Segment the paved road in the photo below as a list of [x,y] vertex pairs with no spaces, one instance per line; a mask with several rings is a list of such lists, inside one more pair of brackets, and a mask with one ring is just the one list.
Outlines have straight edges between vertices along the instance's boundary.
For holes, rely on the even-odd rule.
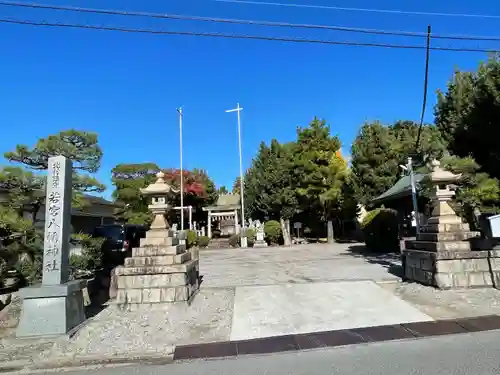
[[396,268],[399,261],[385,255],[369,258],[362,256],[356,253],[364,247],[360,244],[336,244],[332,245],[320,244],[312,244],[293,247],[212,250],[200,251],[200,272],[203,276],[203,287],[228,287],[252,285],[265,285],[291,283],[323,282],[343,280],[371,280],[378,281],[399,279],[391,272]]
[[[500,331],[485,332],[399,342],[380,343],[304,352],[293,352],[280,354],[222,360],[200,361],[162,366],[147,366],[112,368],[93,370],[98,375],[233,375],[327,375],[331,374],[354,375],[453,375],[498,375],[500,371],[500,358],[499,354],[500,340]],[[71,375],[90,375],[87,371],[70,372]]]

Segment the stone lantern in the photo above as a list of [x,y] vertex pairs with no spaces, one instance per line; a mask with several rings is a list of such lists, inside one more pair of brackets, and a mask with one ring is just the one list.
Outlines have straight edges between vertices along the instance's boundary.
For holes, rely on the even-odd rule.
[[145,238],[140,238],[140,246],[132,249],[132,257],[126,258],[123,266],[116,267],[115,272],[117,281],[116,294],[116,302],[120,307],[131,309],[146,305],[148,308],[159,304],[190,301],[199,287],[199,282],[197,270],[199,259],[193,259],[191,253],[186,251],[186,246],[179,243],[179,239],[174,236],[165,217],[171,206],[167,203],[170,195],[178,192],[165,182],[163,172],[158,172],[156,182],[141,190],[142,194],[151,198],[151,204],[147,206],[155,216],[150,228],[146,233]]
[[438,160],[434,159],[431,163],[432,172],[426,177],[432,183],[432,192],[430,197],[432,201],[433,209],[431,217],[428,221],[428,224],[459,224],[463,222],[461,220],[456,214],[454,210],[450,206],[448,202],[452,199],[455,193],[450,187],[450,185],[455,183],[460,179],[461,175],[456,175],[449,171],[442,169]]
[[155,216],[150,228],[153,230],[169,229],[170,227],[165,216],[169,209],[168,200],[170,194],[178,192],[164,180],[165,174],[161,171],[156,174],[157,179],[156,182],[140,190],[143,195],[151,197],[151,204],[147,207]]
[[[433,204],[432,216],[417,236],[416,240],[406,240],[402,256],[405,279],[444,289],[485,287],[493,285],[493,279],[500,278],[500,267],[492,269],[491,264],[500,264],[497,259],[487,260],[491,255],[488,251],[479,251],[474,248],[480,236],[479,232],[471,231],[469,224],[462,221],[449,204],[455,193],[450,186],[457,182],[461,176],[442,169],[439,161],[433,160],[431,164],[432,170],[426,178],[432,185],[431,199]],[[497,258],[500,254],[496,254],[491,257]]]

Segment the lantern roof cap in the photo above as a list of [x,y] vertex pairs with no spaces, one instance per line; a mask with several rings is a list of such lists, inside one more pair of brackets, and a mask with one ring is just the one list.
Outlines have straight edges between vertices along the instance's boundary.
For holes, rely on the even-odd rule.
[[145,188],[140,189],[141,193],[145,195],[166,195],[172,192],[176,193],[178,191],[172,187],[172,186],[165,182],[165,174],[160,170],[156,175],[157,179],[155,183],[151,184]]
[[431,172],[429,176],[430,181],[439,183],[442,182],[454,182],[458,180],[461,176],[461,174],[455,174],[449,171],[443,169],[439,160],[433,159],[430,164],[431,168]]

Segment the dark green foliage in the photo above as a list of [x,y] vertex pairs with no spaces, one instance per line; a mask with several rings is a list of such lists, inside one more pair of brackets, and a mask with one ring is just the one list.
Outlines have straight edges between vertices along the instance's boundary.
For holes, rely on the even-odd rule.
[[497,124],[500,117],[500,55],[495,55],[490,57],[486,63],[481,63],[476,72],[456,71],[448,84],[446,93],[438,92],[438,104],[435,109],[435,122],[443,137],[448,143],[448,148],[452,154],[462,157],[472,157],[481,167],[481,171],[486,173],[495,178],[500,178],[500,130]]
[[[73,163],[73,187],[76,192],[101,192],[105,190],[105,186],[97,181],[92,175],[99,171],[103,154],[98,142],[98,135],[94,133],[71,129],[66,131],[40,139],[32,149],[25,145],[17,145],[15,151],[5,153],[5,158],[12,162],[19,163],[30,169],[39,170],[46,170],[48,166],[48,161],[49,157],[62,155],[70,159]],[[74,199],[81,198],[81,196]]]
[[80,233],[80,234],[72,234],[72,241],[79,244],[82,248],[82,253],[79,255],[72,255],[70,258],[70,267],[72,267],[74,272],[81,272],[92,273],[101,267],[103,259],[102,246],[104,242],[104,238],[94,238],[89,235]]
[[292,174],[293,166],[292,162],[293,156],[290,145],[282,145],[276,140],[272,140],[270,146],[261,143],[258,153],[252,163],[252,167],[248,169],[245,178],[245,201],[251,217],[262,221],[268,219],[279,220],[281,216],[288,217],[292,217],[297,207],[298,202],[293,184],[293,176]]
[[192,230],[187,230],[186,233],[186,246],[188,249],[194,246],[196,246],[198,238],[196,231]]
[[[351,151],[352,155],[352,167],[353,185],[357,200],[362,204],[366,205],[393,186],[401,176],[400,164],[405,165],[409,156],[431,159],[435,157],[439,159],[445,151],[445,143],[436,127],[429,125],[423,125],[417,154],[415,149],[419,125],[412,121],[399,121],[389,127],[377,122],[364,124],[353,143]],[[414,160],[415,167],[418,168],[418,160]]]
[[207,236],[200,236],[197,241],[197,245],[201,248],[205,248],[209,245],[210,241],[210,238]]
[[155,163],[144,163],[142,164],[120,164],[112,169],[112,181],[115,188],[113,194],[113,198],[119,203],[123,204],[125,208],[119,213],[119,218],[131,224],[144,224],[149,225],[152,221],[152,216],[148,209],[149,202],[147,198],[140,193],[140,189],[146,187],[150,184],[155,182],[156,176],[160,169]]
[[[245,200],[251,217],[263,221],[269,220],[284,221],[301,219],[306,225],[323,227],[325,220],[335,217],[344,217],[344,205],[348,202],[352,206],[350,197],[345,195],[349,190],[343,188],[349,178],[349,173],[346,162],[340,154],[340,141],[337,136],[331,136],[330,128],[326,121],[316,118],[306,127],[297,129],[297,141],[281,144],[276,140],[272,140],[270,144],[261,143],[259,150],[245,176]],[[285,233],[284,238],[285,244],[289,244],[290,240],[289,235]]]
[[397,251],[399,247],[398,225],[397,214],[396,210],[382,208],[378,208],[367,213],[361,224],[366,245],[369,250],[376,252],[384,252],[382,253]]
[[280,222],[274,220],[270,220],[270,221],[265,222],[264,227],[265,236],[267,241],[272,245],[276,245],[280,244],[282,236],[282,233],[281,226]]

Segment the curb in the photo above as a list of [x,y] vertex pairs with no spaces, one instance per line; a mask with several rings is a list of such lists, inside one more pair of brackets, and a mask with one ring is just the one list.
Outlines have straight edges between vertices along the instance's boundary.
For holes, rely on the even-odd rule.
[[20,361],[11,361],[0,364],[0,373],[5,373],[32,370],[55,370],[68,369],[78,367],[97,365],[131,365],[136,364],[163,365],[173,363],[174,348],[172,348],[165,353],[132,353],[108,356],[98,355],[90,355],[70,357],[61,357],[34,362],[30,360]]
[[489,315],[476,317],[431,321],[404,323],[391,325],[367,327],[329,331],[287,335],[236,341],[216,342],[212,343],[189,345],[180,345],[175,347],[174,362],[180,362],[190,360],[201,360],[237,357],[244,355],[255,355],[298,351],[382,342],[419,339],[440,336],[500,330],[500,315]]

